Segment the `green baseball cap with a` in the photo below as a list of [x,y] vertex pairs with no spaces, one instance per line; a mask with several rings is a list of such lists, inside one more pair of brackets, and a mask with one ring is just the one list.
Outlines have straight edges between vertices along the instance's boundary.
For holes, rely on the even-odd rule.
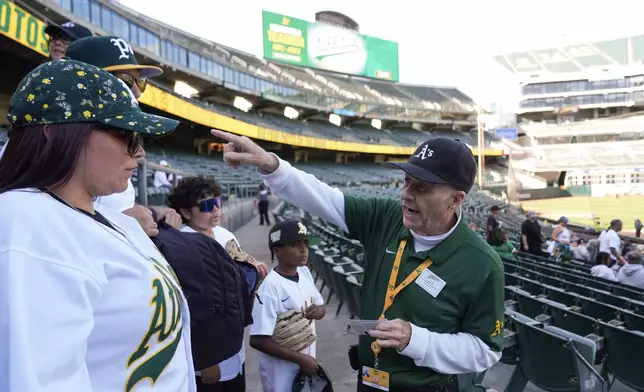
[[127,70],[137,70],[142,77],[156,77],[163,73],[162,69],[158,67],[139,64],[132,48],[124,39],[116,36],[92,36],[77,40],[68,46],[65,56],[69,59],[80,61],[97,66],[107,71],[111,72]]
[[9,121],[14,129],[27,126],[68,123],[87,123],[94,122],[129,131],[150,135],[162,135],[171,132],[178,126],[179,122],[175,120],[142,112],[131,90],[123,81],[98,67],[77,61],[62,59],[45,63],[30,72],[19,84],[11,99],[8,116]]

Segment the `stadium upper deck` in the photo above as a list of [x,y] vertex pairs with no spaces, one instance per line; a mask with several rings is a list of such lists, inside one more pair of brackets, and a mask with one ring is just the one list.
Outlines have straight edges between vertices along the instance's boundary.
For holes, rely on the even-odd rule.
[[609,169],[616,173],[627,172],[644,164],[644,156],[637,153],[644,128],[644,117],[642,113],[644,90],[644,35],[596,42],[583,42],[578,44],[507,54],[495,57],[496,61],[515,75],[520,83],[520,99],[518,111],[520,144],[524,146],[523,154],[512,160],[512,168],[542,175],[550,181],[568,185],[579,185],[575,177],[566,175],[569,170],[584,170],[589,183],[609,184],[604,176],[591,176],[590,172],[602,172]]
[[511,72],[525,75],[529,77],[551,75],[557,75],[561,76],[583,72],[588,70],[612,68],[616,66],[626,67],[644,61],[644,35],[640,35],[612,40],[595,42],[586,42],[572,45],[529,51],[511,53],[495,56],[495,60]]
[[644,90],[644,35],[596,42],[588,42],[552,48],[506,54],[494,57],[496,61],[504,67],[518,76],[521,81],[521,100],[519,104],[519,114],[526,120],[543,120],[557,122],[556,119],[573,120],[603,117],[626,113],[639,108],[643,102],[642,97]]
[[[457,89],[400,84],[279,65],[183,32],[114,3],[102,0],[23,0],[9,7],[10,25],[6,31],[0,28],[0,33],[43,55],[47,55],[43,19],[59,23],[68,20],[85,25],[98,34],[112,34],[122,36],[132,44],[142,64],[161,64],[166,69],[162,79],[155,79],[142,98],[142,103],[202,126],[222,129],[261,140],[299,147],[388,155],[409,155],[416,145],[434,131],[451,132],[453,137],[475,140],[466,134],[475,126],[475,107],[471,99]],[[176,80],[185,81],[199,93],[190,98],[174,93]],[[253,111],[247,113],[231,108],[232,101],[238,95],[253,103]],[[290,120],[282,115],[285,106],[295,107],[299,113],[299,121]],[[344,119],[341,128],[328,124],[328,117],[333,112]],[[382,131],[371,126],[372,118],[382,121]],[[503,151],[489,149],[486,154],[501,155]],[[32,38],[27,29],[34,30]]]

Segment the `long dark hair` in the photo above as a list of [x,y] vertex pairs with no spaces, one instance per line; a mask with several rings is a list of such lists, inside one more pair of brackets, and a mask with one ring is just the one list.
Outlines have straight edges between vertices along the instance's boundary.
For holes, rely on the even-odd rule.
[[611,259],[609,253],[605,252],[599,252],[596,257],[595,261],[595,265],[607,265],[611,263]]
[[499,246],[504,244],[508,239],[506,234],[502,229],[498,228],[494,229],[488,234],[487,239],[488,244],[495,246]]
[[66,185],[70,181],[82,152],[96,124],[90,123],[79,123],[75,124],[59,124],[31,126],[12,130],[6,150],[0,160],[0,193],[23,188],[54,188]]

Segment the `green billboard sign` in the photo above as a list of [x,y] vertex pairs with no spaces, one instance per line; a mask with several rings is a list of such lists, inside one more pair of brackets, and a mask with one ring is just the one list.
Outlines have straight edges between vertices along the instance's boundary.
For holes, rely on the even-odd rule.
[[399,81],[398,44],[394,42],[363,35],[355,31],[331,25],[320,23],[310,23],[306,21],[266,11],[263,11],[263,37],[264,57],[269,60],[277,61],[299,66],[322,69],[336,72],[363,76],[394,81]]

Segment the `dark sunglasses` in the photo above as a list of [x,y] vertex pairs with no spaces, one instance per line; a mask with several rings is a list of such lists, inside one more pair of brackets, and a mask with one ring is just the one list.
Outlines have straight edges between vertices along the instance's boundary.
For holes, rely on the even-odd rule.
[[139,133],[134,132],[124,132],[124,136],[129,136],[128,141],[127,151],[128,155],[133,156],[137,154],[142,145],[142,138]]
[[202,212],[206,212],[208,213],[213,211],[215,207],[219,209],[221,208],[221,197],[213,197],[215,198],[210,198],[202,201],[198,203],[199,211]]
[[138,90],[142,93],[144,92],[147,86],[147,79],[143,77],[135,77],[129,74],[120,72],[113,74],[117,77],[123,81],[127,85],[131,88],[136,84]]
[[127,154],[130,156],[135,156],[142,145],[142,138],[140,134],[135,132],[125,131],[117,129],[113,129],[96,129],[100,131],[109,133],[117,137],[127,141]]

